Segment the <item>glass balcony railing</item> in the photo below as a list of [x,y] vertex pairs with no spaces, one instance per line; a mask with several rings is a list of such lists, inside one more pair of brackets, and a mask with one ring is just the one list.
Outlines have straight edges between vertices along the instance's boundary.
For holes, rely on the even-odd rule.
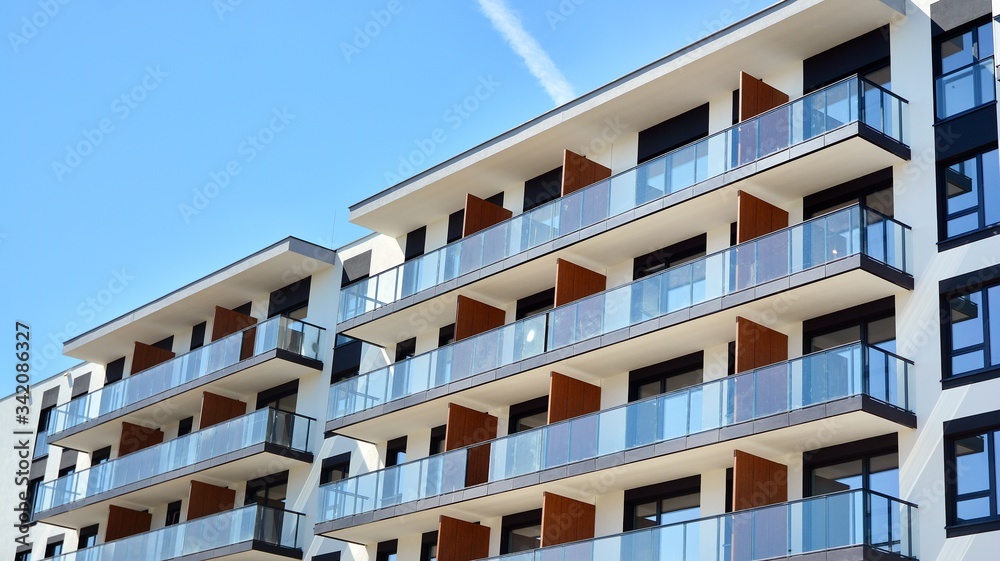
[[[140,559],[148,561],[164,561],[210,551],[253,540],[277,547],[293,550],[302,548],[302,514],[265,506],[252,505],[200,518],[195,520],[108,542],[55,557],[51,561],[132,561]],[[219,556],[230,555],[229,551],[222,551]]]
[[54,480],[42,483],[38,489],[33,512],[39,513],[78,501],[208,460],[221,457],[258,444],[267,443],[302,452],[310,452],[310,436],[313,419],[292,413],[269,408],[260,410],[118,458]]
[[338,321],[345,321],[507,258],[697,184],[859,120],[897,142],[906,143],[903,127],[907,102],[874,84],[858,77],[850,77],[706,138],[678,149],[581,190],[534,209],[345,288],[341,295]]
[[914,537],[917,510],[915,505],[871,491],[853,490],[679,523],[523,552],[488,558],[483,561],[626,561],[639,559],[653,561],[760,561],[854,546],[868,546],[878,551],[916,559],[916,541]]
[[507,365],[597,336],[634,325],[852,255],[861,254],[905,272],[910,269],[911,229],[866,207],[854,205],[639,280],[463,340],[331,385],[328,419],[336,419],[423,391]]
[[938,119],[944,119],[994,101],[996,97],[996,85],[994,77],[994,58],[990,57],[964,67],[952,71],[935,79],[936,115]]
[[[321,487],[321,517],[332,520],[463,489],[468,481],[495,482],[703,432],[801,409],[850,396],[865,395],[907,412],[913,400],[910,362],[884,350],[858,343],[842,346],[587,415],[338,481]],[[467,470],[473,455],[489,457],[489,467],[484,479]]]
[[209,344],[108,385],[56,408],[51,413],[50,434],[58,433],[181,385],[234,365],[242,361],[275,349],[282,349],[310,359],[320,360],[320,339],[323,328],[282,316],[278,316],[213,342]]

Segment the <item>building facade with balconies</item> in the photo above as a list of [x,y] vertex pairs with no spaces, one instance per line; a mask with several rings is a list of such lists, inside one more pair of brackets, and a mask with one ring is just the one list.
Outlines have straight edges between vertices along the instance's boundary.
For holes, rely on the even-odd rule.
[[1000,545],[1000,462],[994,448],[1000,425],[1000,326],[992,329],[992,299],[1000,299],[1000,190],[994,50],[996,8],[985,0],[786,0],[350,207],[352,221],[375,233],[333,252],[292,238],[66,343],[65,353],[99,366],[104,382],[53,406],[44,430],[49,443],[89,458],[89,467],[38,482],[33,519],[95,540],[66,559],[180,559],[291,557],[326,561],[541,560],[991,559]]

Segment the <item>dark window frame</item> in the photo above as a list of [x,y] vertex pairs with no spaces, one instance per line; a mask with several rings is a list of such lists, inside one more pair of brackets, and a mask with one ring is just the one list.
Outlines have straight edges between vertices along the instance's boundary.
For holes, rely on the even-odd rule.
[[802,321],[802,335],[803,354],[811,354],[812,339],[817,336],[827,334],[856,325],[860,326],[860,339],[863,343],[868,344],[868,324],[877,321],[895,316],[895,298],[890,296],[827,314]]
[[[386,446],[385,466],[386,468],[405,463],[407,451],[407,436],[403,436],[387,441]],[[400,453],[403,457],[402,461],[399,461],[399,457]]]
[[653,275],[698,257],[706,255],[707,251],[707,234],[703,233],[684,240],[679,241],[649,253],[635,257],[633,261],[633,281]]
[[899,452],[897,432],[825,448],[802,452],[803,461],[802,475],[803,479],[803,497],[813,497],[812,470],[858,460],[862,460],[862,479],[864,483],[864,488],[869,488],[870,464],[870,458]]
[[699,506],[700,508],[701,480],[700,474],[688,477],[633,489],[626,490],[624,496],[623,521],[623,529],[626,533],[635,529],[636,507],[653,502],[657,502],[657,515],[661,515],[660,508],[663,500],[691,495],[697,493],[699,494]]
[[[96,546],[99,533],[99,524],[94,524],[92,525],[81,528],[79,532],[78,543],[77,549],[79,549]],[[93,538],[94,543],[89,545],[84,545],[89,538]]]
[[420,561],[431,561],[432,559],[436,559],[436,552],[433,558],[431,555],[432,548],[437,547],[438,535],[438,531],[424,532],[421,537],[421,542]]
[[957,523],[957,486],[959,474],[957,472],[957,457],[955,453],[954,442],[963,438],[986,433],[991,435],[1000,430],[1000,410],[943,422],[944,446],[946,535],[950,538],[1000,530],[1000,509],[998,493],[998,481],[995,446],[991,446],[988,461],[990,468],[990,483],[986,492],[990,498],[991,512],[998,513],[989,517],[961,523]]
[[396,556],[398,553],[398,540],[388,540],[390,541],[379,542],[376,547],[376,554],[375,561],[389,561],[390,556]]
[[[265,506],[273,506],[280,509],[276,502],[285,500],[286,499],[271,499],[268,496],[272,488],[286,485],[286,498],[287,500],[287,488],[289,475],[289,471],[286,470],[250,480],[246,482],[244,498],[244,505],[261,504]],[[263,497],[257,497],[257,494],[261,491],[265,492]]]
[[[996,157],[1000,157],[1000,143],[993,141],[938,161],[936,171],[938,244],[939,252],[996,235],[1000,232],[1000,221],[993,223],[986,223],[986,215],[985,182],[983,176],[983,156],[992,151],[997,151]],[[947,210],[947,169],[954,164],[967,160],[976,157],[977,176],[981,179],[974,188],[977,189],[977,203],[973,208],[949,214]],[[973,214],[977,214],[977,228],[970,231],[948,236],[947,224],[949,220]]]
[[704,369],[704,351],[696,351],[696,352],[659,363],[640,368],[629,372],[628,389],[628,402],[633,402],[639,400],[639,389],[643,386],[659,380],[661,389],[660,394],[664,393],[667,380],[672,377],[685,374],[697,369]]
[[988,289],[1000,285],[1000,264],[940,281],[939,286],[939,298],[942,388],[947,389],[993,379],[1000,377],[1000,364],[990,366],[988,300],[984,301],[983,307],[984,337],[984,368],[956,375],[952,374],[952,358],[951,309],[950,300],[956,297],[970,294],[981,291],[985,294]]
[[542,524],[542,509],[537,509],[528,511],[502,516],[501,527],[501,537],[500,554],[502,555],[510,553],[510,536],[513,531]]
[[[446,439],[447,425],[441,425],[431,429],[429,448],[429,455],[433,456],[444,452]],[[434,450],[440,446],[440,451]]]
[[[932,58],[933,82],[944,75],[941,54],[941,47],[944,43],[967,33],[972,32],[973,40],[977,50],[974,61],[963,66],[955,68],[948,72],[951,73],[980,64],[984,59],[980,58],[978,51],[980,40],[978,31],[982,26],[993,23],[992,14],[982,16],[933,37]],[[932,83],[932,94],[935,125],[948,122],[966,115],[990,104],[995,104],[996,100],[978,105],[971,108],[954,114],[944,118],[937,118],[937,109],[938,105],[937,88]],[[991,36],[990,41],[992,50],[993,38]],[[996,57],[996,53],[990,56]]]
[[44,552],[44,559],[49,559],[62,554],[64,543],[64,537],[59,535],[58,539],[52,540],[50,537],[50,540],[46,545]]
[[545,395],[519,403],[511,405],[509,409],[508,431],[508,435],[517,433],[518,424],[522,419],[548,411],[549,407],[549,396]]
[[555,286],[517,300],[516,305],[515,321],[546,311],[554,307],[555,299]]
[[[350,477],[350,470],[351,452],[346,452],[323,459],[321,464],[320,481],[320,485],[322,485]],[[342,474],[339,479],[333,479],[332,474],[338,471]]]
[[179,524],[181,522],[182,500],[177,500],[167,504],[167,510],[165,520],[165,527]]

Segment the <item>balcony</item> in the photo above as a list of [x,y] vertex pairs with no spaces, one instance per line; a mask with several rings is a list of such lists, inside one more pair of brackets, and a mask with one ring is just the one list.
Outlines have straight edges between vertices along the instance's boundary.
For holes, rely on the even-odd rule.
[[139,559],[150,561],[162,561],[195,555],[197,559],[209,559],[223,557],[234,559],[261,559],[273,556],[301,559],[303,554],[300,530],[303,514],[264,506],[252,505],[105,543],[52,558],[52,561],[133,561]]
[[254,412],[118,458],[42,484],[37,491],[34,509],[35,519],[70,525],[77,519],[85,519],[87,514],[78,510],[128,493],[132,502],[155,504],[163,484],[196,473],[227,480],[244,480],[261,467],[261,463],[274,460],[246,460],[252,456],[267,453],[307,462],[312,462],[310,439],[314,419],[275,409],[262,409]]
[[[699,447],[697,435],[714,430],[718,436],[705,442],[739,438],[857,410],[907,426],[916,426],[910,408],[912,401],[911,362],[878,348],[855,344],[843,346],[572,419],[331,483],[320,488],[321,521],[343,520],[344,524],[330,525],[330,529],[359,522],[348,518],[378,510],[391,515],[386,509],[412,503],[397,510],[413,513],[415,502],[461,491],[472,481],[491,484],[529,476],[538,484],[540,473],[562,468],[564,477],[570,475],[565,466],[591,464],[591,470],[598,469],[597,458],[626,457],[624,453],[646,448],[653,456],[658,445],[669,442],[658,455]],[[484,455],[488,461],[488,474],[481,480],[476,474]]]
[[[806,153],[819,138],[822,149],[824,136],[852,124],[861,124],[857,134],[872,134],[873,141],[887,148],[899,148],[900,156],[909,157],[903,127],[908,102],[859,77],[851,77],[720,132],[515,217],[343,289],[338,322],[356,321],[337,327],[341,331],[365,319],[360,317],[400,301],[396,308],[440,294],[442,284],[458,279],[463,284],[477,279],[503,262],[571,234],[577,234],[618,216],[625,218],[606,225],[607,230],[633,219],[627,214],[640,208],[648,209],[658,202],[663,206],[724,187],[726,174],[741,167],[740,178]],[[787,152],[796,147],[804,148],[794,155]],[[829,138],[829,145],[844,140]]]
[[838,550],[837,559],[860,561],[867,559],[899,560],[916,558],[916,505],[870,491],[855,490],[826,495],[722,515],[524,552],[488,558],[484,561],[617,561],[640,559],[654,561],[754,561],[794,557],[811,553]]
[[[317,370],[322,368],[320,340],[323,329],[313,325],[279,316],[227,336],[188,353],[174,358],[110,384],[56,408],[51,413],[50,442],[65,440],[59,444],[87,450],[88,443],[64,439],[114,418],[121,417],[160,403],[165,399],[217,381],[233,373],[253,368],[267,388],[291,376],[296,377],[297,369]],[[248,380],[241,376],[241,383],[233,386],[241,391],[248,387]]]
[[973,109],[987,103],[993,102],[996,98],[996,85],[994,75],[994,58],[990,57],[957,69],[935,79],[936,115],[938,120],[946,119]]
[[854,205],[645,278],[463,340],[338,383],[331,386],[327,430],[339,430],[370,409],[374,415],[407,405],[406,398],[420,394],[428,398],[463,389],[459,382],[490,371],[508,367],[534,366],[535,359],[552,351],[576,348],[581,342],[597,340],[600,346],[610,343],[612,334],[619,341],[705,314],[810,283],[870,263],[872,272],[906,288],[912,288],[912,279],[907,272],[912,261],[908,255],[912,246],[910,228],[867,208]]

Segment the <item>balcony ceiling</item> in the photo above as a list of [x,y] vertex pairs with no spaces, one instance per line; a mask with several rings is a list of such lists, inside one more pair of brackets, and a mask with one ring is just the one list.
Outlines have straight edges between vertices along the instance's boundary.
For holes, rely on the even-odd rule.
[[102,325],[65,342],[62,354],[103,365],[132,352],[136,341],[150,344],[169,336],[189,329],[194,325],[212,318],[215,305],[232,308],[238,306],[302,279],[333,265],[335,255],[332,250],[290,237]]
[[[620,122],[631,134],[707,102],[709,97],[736,90],[741,70],[766,80],[775,69],[783,69],[902,16],[888,5],[891,0],[786,0],[742,21],[484,143],[413,178],[388,189],[352,206],[350,217],[354,223],[394,237],[439,219],[464,206],[465,192],[485,197],[560,166],[564,147],[577,151],[604,132],[608,122]],[[586,154],[602,163],[611,164],[609,155]],[[801,92],[789,92],[794,99]]]

